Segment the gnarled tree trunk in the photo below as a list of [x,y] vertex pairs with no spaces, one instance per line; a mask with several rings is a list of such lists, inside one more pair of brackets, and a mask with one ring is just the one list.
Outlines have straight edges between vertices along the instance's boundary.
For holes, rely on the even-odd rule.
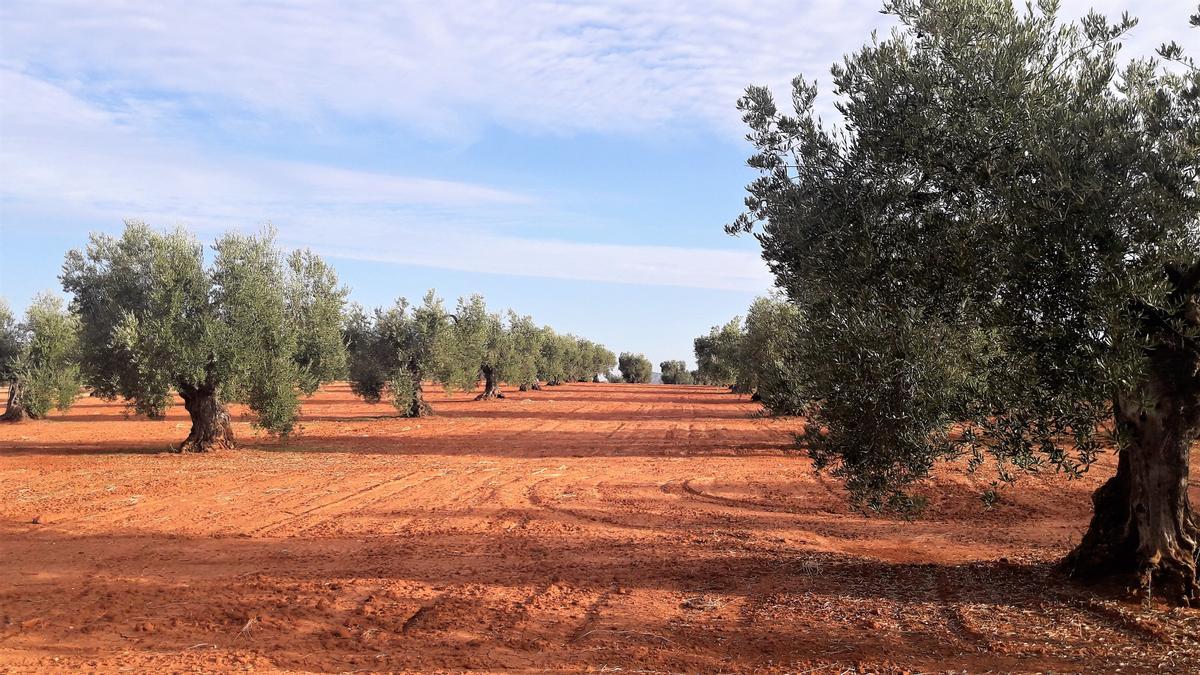
[[1184,333],[1200,329],[1200,308],[1196,296],[1200,270],[1200,264],[1185,274],[1171,269],[1169,276],[1175,287],[1170,311],[1142,308],[1143,327],[1152,338],[1147,354],[1148,368],[1147,381],[1136,395],[1119,395],[1114,403],[1120,448],[1117,474],[1093,494],[1094,516],[1084,539],[1062,564],[1073,577],[1088,580],[1117,576],[1132,577],[1145,597],[1155,593],[1180,604],[1196,604],[1200,599],[1200,585],[1197,581],[1197,558],[1200,554],[1200,532],[1188,498],[1190,446],[1200,433],[1200,339],[1179,332],[1176,327],[1184,325]]
[[411,400],[407,408],[402,416],[411,418],[428,416],[432,413],[432,408],[425,400],[419,384],[414,389]]
[[432,409],[428,402],[426,402],[423,395],[422,384],[423,379],[422,373],[416,364],[410,363],[409,370],[412,380],[412,390],[411,399],[406,409],[402,411],[402,416],[411,418],[422,417],[432,414]]
[[18,422],[24,420],[27,416],[26,406],[24,405],[23,388],[22,384],[18,381],[10,382],[9,393],[6,408],[2,416],[0,414],[0,421],[5,421]]
[[503,394],[500,390],[497,375],[495,369],[489,366],[485,366],[481,368],[486,384],[483,392],[477,396],[475,400],[484,400],[496,398],[504,398]]
[[200,452],[233,447],[234,443],[234,436],[228,411],[217,397],[215,387],[181,386],[179,391],[191,419],[192,426],[188,436],[178,449],[179,452]]

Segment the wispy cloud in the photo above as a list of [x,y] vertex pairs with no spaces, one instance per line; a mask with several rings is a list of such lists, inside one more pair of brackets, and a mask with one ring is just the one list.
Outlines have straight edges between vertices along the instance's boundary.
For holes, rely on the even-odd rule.
[[[789,79],[800,72],[820,80],[828,94],[828,65],[889,21],[878,13],[879,0],[674,0],[403,2],[128,2],[12,0],[0,4],[0,199],[29,211],[64,210],[114,221],[126,216],[219,229],[274,221],[295,241],[342,255],[461,269],[638,283],[759,290],[770,280],[757,255],[734,243],[726,250],[520,238],[505,229],[512,222],[571,224],[553,207],[553,195],[493,185],[301,162],[209,143],[206,134],[280,127],[341,134],[348,125],[380,125],[394,132],[465,143],[494,125],[527,135],[618,134],[652,136],[683,134],[730,141],[743,133],[732,103],[749,83],[766,84],[785,94]],[[1144,21],[1127,42],[1131,54],[1147,54],[1162,40],[1176,37],[1192,3],[1181,0],[1134,7]],[[1096,3],[1109,15],[1118,14],[1124,0],[1066,0],[1062,14],[1074,18]]]
[[572,242],[507,236],[496,226],[525,212],[541,218],[537,197],[483,185],[391,175],[277,160],[213,155],[200,146],[175,139],[154,136],[136,113],[105,110],[61,88],[12,71],[0,70],[0,88],[24,105],[4,108],[0,152],[0,195],[6,202],[71,210],[115,223],[130,216],[162,225],[182,223],[207,231],[253,227],[269,220],[280,226],[287,244],[312,247],[328,255],[478,272],[627,283],[754,291],[768,286],[771,280],[759,258],[750,252]]
[[757,292],[761,292],[772,286],[772,278],[758,256],[741,252],[661,246],[613,245],[452,233],[433,237],[421,232],[411,232],[401,240],[382,242],[372,247],[346,247],[335,242],[315,242],[316,247],[327,255],[346,258],[418,265],[474,272],[483,272],[538,277]]
[[[324,2],[319,0],[279,3],[161,1],[152,3],[16,0],[0,5],[4,66],[57,81],[89,96],[165,105],[163,97],[184,97],[180,105],[222,116],[242,110],[319,119],[327,115],[380,119],[442,133],[460,133],[483,123],[498,123],[529,132],[642,131],[675,125],[716,124],[734,132],[738,123],[731,104],[749,82],[783,87],[797,72],[825,80],[830,62],[860,43],[870,30],[888,25],[877,0],[698,0],[682,4],[671,0],[406,2]],[[1111,15],[1128,8],[1146,16],[1130,41],[1143,53],[1177,32],[1189,9],[1188,0],[1130,7],[1128,0],[1066,0],[1062,14],[1074,18],[1096,5]]]
[[440,133],[461,133],[483,123],[500,123],[526,132],[639,131],[675,124],[716,123],[732,127],[737,120],[731,104],[749,82],[783,84],[799,70],[825,73],[833,46],[847,35],[864,35],[882,22],[875,2],[767,0],[750,1],[710,0],[683,4],[661,0],[616,0],[609,2],[398,2],[197,3],[13,2],[3,4],[5,65],[56,80],[75,90],[98,96],[156,98],[164,94],[187,97],[186,105],[224,113],[240,109],[316,119],[329,114],[382,119]]
[[0,113],[0,170],[6,178],[1,189],[25,198],[51,198],[162,210],[169,206],[183,210],[200,205],[195,201],[229,202],[233,205],[287,203],[299,198],[310,203],[339,202],[349,205],[519,204],[532,202],[532,197],[482,185],[390,175],[294,162],[240,157],[227,152],[216,158],[212,152],[162,133],[137,110],[109,110],[87,101],[58,86],[10,70],[0,69],[0,88],[8,102]]

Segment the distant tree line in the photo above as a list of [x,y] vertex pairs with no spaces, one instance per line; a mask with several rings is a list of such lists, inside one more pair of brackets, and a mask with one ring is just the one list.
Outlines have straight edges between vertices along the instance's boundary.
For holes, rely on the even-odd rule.
[[614,354],[597,343],[536,325],[531,318],[510,311],[505,315],[489,312],[481,295],[459,299],[452,313],[432,291],[426,294],[421,305],[415,307],[402,297],[391,307],[368,314],[359,306],[350,308],[345,325],[345,341],[349,355],[349,379],[354,392],[372,403],[387,398],[404,416],[419,417],[431,411],[421,392],[421,382],[441,384],[446,390],[472,390],[482,378],[485,387],[476,400],[503,398],[499,383],[506,382],[523,391],[570,382],[597,381],[617,363]]

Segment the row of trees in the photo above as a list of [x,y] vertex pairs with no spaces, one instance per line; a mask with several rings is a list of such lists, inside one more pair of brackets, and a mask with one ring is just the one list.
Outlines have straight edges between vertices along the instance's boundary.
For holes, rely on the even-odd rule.
[[402,299],[392,307],[367,314],[360,306],[347,307],[348,289],[340,283],[333,268],[308,249],[283,253],[270,229],[256,235],[226,234],[216,241],[208,258],[202,245],[186,230],[157,231],[139,222],[128,222],[120,237],[94,233],[85,249],[68,252],[60,279],[73,300],[68,311],[57,297],[41,296],[32,303],[21,322],[0,302],[0,381],[10,383],[5,420],[42,416],[52,407],[67,409],[85,387],[98,397],[124,399],[135,413],[161,419],[178,394],[189,414],[192,425],[180,451],[202,451],[231,445],[234,439],[227,404],[245,403],[259,427],[284,435],[293,429],[302,397],[313,394],[323,382],[348,377],[356,394],[371,402],[387,397],[404,415],[417,416],[430,412],[421,394],[421,382],[432,381],[451,389],[471,390],[483,379],[482,399],[502,397],[499,386],[502,380],[525,389],[571,381],[597,380],[618,362],[614,354],[597,343],[537,326],[528,316],[490,313],[479,295],[460,300],[452,314],[431,291],[417,308]]
[[504,398],[499,386],[502,380],[523,390],[538,389],[543,381],[552,386],[571,381],[597,381],[617,363],[613,352],[591,341],[536,325],[531,318],[511,311],[504,315],[489,312],[481,295],[460,299],[451,314],[431,290],[418,307],[401,298],[390,309],[379,308],[369,315],[360,307],[350,309],[345,338],[350,357],[349,377],[353,391],[372,403],[387,398],[403,415],[413,417],[429,414],[430,408],[421,391],[421,382],[432,381],[448,389],[471,390],[483,378],[485,388],[476,399]]
[[[1200,67],[1174,42],[1159,48],[1159,57],[1117,61],[1122,38],[1137,23],[1126,15],[1114,25],[1094,12],[1078,23],[1059,22],[1055,0],[1022,5],[1004,0],[887,0],[884,8],[900,25],[890,36],[873,39],[831,69],[843,126],[828,126],[817,117],[816,86],[802,76],[793,80],[792,113],[780,112],[767,88],[751,86],[739,104],[756,150],[748,164],[762,174],[748,186],[747,212],[727,228],[732,233],[755,233],[796,326],[774,373],[796,386],[783,400],[800,402],[809,420],[801,444],[819,466],[842,478],[859,503],[876,508],[912,504],[906,488],[927,475],[937,461],[967,456],[973,468],[991,461],[1002,481],[1046,469],[1081,475],[1114,440],[1119,449],[1116,473],[1094,494],[1091,527],[1062,567],[1075,578],[1126,577],[1148,597],[1151,590],[1183,603],[1200,602],[1200,528],[1188,498],[1190,448],[1200,432]],[[768,371],[738,368],[738,352],[760,350],[751,323],[717,328],[696,342],[701,378],[769,392]]]

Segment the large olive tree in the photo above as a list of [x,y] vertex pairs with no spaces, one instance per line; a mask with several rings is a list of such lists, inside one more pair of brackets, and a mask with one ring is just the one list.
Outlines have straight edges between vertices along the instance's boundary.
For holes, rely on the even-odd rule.
[[191,417],[191,429],[179,451],[203,451],[232,445],[234,439],[226,403],[245,402],[261,426],[273,432],[290,433],[298,412],[300,395],[312,393],[320,383],[338,375],[344,368],[344,347],[340,339],[341,311],[348,290],[338,285],[334,272],[310,252],[284,257],[275,244],[272,229],[255,236],[228,234],[215,241],[211,265],[206,264],[203,247],[185,230],[159,231],[137,222],[128,222],[120,237],[94,233],[87,248],[68,252],[61,279],[82,324],[81,362],[87,383],[102,397],[127,399],[134,411],[160,417],[178,393]]
[[756,230],[766,261],[804,318],[798,335],[802,385],[812,418],[803,441],[819,466],[831,467],[866,505],[904,502],[903,486],[927,475],[934,461],[968,454],[977,465],[992,457],[1003,478],[1048,467],[1078,475],[1107,447],[1109,429],[1120,451],[1116,474],[1095,493],[1092,526],[1065,566],[1081,579],[1122,574],[1184,603],[1200,597],[1196,574],[1199,533],[1187,496],[1189,450],[1200,429],[1200,73],[1175,45],[1160,50],[1171,66],[1144,57],[1118,66],[1120,39],[1135,23],[1126,17],[1114,26],[1095,13],[1076,23],[1061,23],[1053,0],[1022,10],[1005,0],[891,0],[884,7],[900,24],[888,38],[872,40],[831,70],[843,126],[827,127],[814,112],[817,88],[803,77],[793,81],[793,114],[780,113],[766,88],[750,88],[739,104],[758,152],[749,161],[762,175],[749,186],[748,212],[729,227],[734,233]]

